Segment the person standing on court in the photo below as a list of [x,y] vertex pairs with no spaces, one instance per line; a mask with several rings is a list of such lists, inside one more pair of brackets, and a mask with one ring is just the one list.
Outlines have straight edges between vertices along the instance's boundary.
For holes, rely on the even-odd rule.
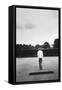
[[43,56],[43,51],[42,50],[44,49],[40,48],[39,47],[37,54],[37,55],[39,62],[39,66],[40,70],[42,70],[42,66]]

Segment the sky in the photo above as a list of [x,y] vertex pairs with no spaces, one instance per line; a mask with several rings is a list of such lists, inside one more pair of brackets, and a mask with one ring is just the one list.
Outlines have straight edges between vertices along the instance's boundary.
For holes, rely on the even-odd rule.
[[16,44],[29,44],[34,45],[38,44],[42,45],[43,43],[47,41],[48,42],[50,43],[48,44],[53,44],[54,43],[54,39],[58,38],[58,10],[54,10],[40,9],[36,9],[22,8],[16,8]]

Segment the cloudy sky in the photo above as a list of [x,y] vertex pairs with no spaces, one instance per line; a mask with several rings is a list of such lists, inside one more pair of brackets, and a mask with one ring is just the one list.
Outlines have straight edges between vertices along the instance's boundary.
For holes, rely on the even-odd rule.
[[58,11],[56,10],[50,10],[40,9],[36,9],[22,8],[17,8],[16,11],[16,44],[30,44],[34,45],[38,44],[42,44],[47,41],[48,42],[51,44],[53,44],[55,38],[58,38]]

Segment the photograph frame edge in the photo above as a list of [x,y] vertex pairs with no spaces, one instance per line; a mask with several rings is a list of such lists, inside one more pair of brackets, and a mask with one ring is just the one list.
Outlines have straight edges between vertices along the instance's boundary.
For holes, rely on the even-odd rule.
[[[13,18],[13,27],[12,27],[14,32],[13,32],[13,55],[14,55],[14,57],[12,57],[13,58],[13,62],[12,62],[13,64],[12,65],[14,65],[12,66],[13,67],[13,73],[12,73],[12,76],[13,76],[12,82],[10,80],[8,76],[8,81],[11,84],[15,85],[15,84],[18,85],[18,84],[35,84],[35,83],[50,83],[50,82],[60,82],[61,81],[61,65],[60,62],[62,61],[60,59],[61,56],[59,55],[59,80],[46,80],[46,81],[28,81],[28,82],[16,82],[16,48],[15,45],[16,45],[16,9],[18,6],[19,8],[29,8],[30,9],[30,8],[33,8],[33,9],[45,9],[46,8],[50,10],[59,10],[59,24],[58,25],[59,25],[59,39],[60,39],[60,44],[61,44],[61,35],[60,35],[60,32],[61,30],[60,30],[60,27],[61,27],[61,21],[60,21],[60,18],[61,18],[61,8],[56,8],[56,7],[53,7],[51,8],[51,7],[45,7],[45,8],[42,6],[42,7],[39,7],[39,6],[12,5],[12,6],[10,6],[9,8],[13,8],[13,15],[14,15],[14,18]],[[59,52],[60,52],[60,48],[61,48],[61,46],[59,46]],[[9,20],[9,22],[11,21]],[[8,71],[9,72],[10,70]],[[50,9],[49,8],[50,8]],[[15,23],[15,24],[14,24]],[[9,25],[10,26],[10,25]],[[61,54],[61,53],[60,53]],[[10,55],[9,55],[10,56]],[[10,64],[10,63],[9,63]],[[10,65],[9,66],[10,66]],[[14,67],[13,66],[14,66]],[[9,74],[8,74],[9,75]]]

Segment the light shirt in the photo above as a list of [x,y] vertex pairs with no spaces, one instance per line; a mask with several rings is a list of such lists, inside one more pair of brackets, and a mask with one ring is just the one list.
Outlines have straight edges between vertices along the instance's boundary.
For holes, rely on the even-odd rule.
[[41,50],[40,49],[37,53],[37,57],[39,58],[43,58],[43,51]]

